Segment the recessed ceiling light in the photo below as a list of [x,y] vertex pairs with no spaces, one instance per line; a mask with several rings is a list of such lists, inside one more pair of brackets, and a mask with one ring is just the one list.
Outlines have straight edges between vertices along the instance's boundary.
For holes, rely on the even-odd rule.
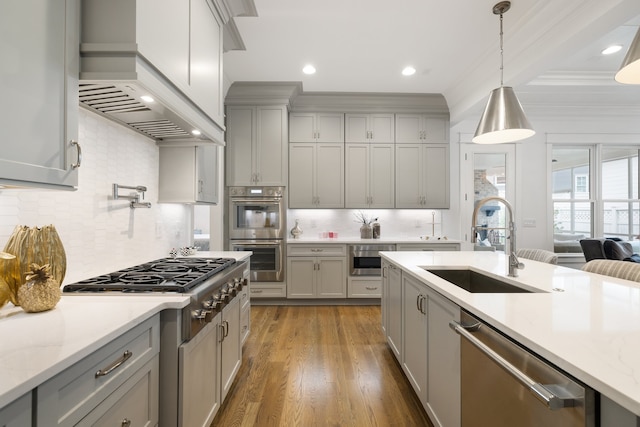
[[313,74],[316,72],[316,68],[313,65],[309,64],[307,65],[305,65],[302,71],[306,74],[309,75]]
[[609,55],[617,52],[621,50],[623,46],[619,45],[613,45],[604,49],[601,53],[604,55]]
[[151,96],[145,95],[143,95],[140,97],[142,101],[149,103],[155,102],[154,101],[154,100]]
[[191,132],[194,136],[198,136],[201,135],[201,131],[200,131],[196,129],[192,130]]
[[416,69],[410,66],[406,66],[402,71],[402,74],[405,76],[410,76],[416,73]]

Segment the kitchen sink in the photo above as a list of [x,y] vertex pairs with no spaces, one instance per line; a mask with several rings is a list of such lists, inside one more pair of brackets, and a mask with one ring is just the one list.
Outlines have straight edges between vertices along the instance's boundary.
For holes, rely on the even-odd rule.
[[425,268],[425,270],[471,293],[530,293],[534,291],[525,289],[469,269],[433,269]]

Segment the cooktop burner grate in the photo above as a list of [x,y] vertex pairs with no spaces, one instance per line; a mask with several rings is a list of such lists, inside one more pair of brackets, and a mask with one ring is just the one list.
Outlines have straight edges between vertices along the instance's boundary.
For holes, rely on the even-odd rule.
[[227,258],[163,258],[136,266],[127,268],[108,274],[99,276],[64,286],[63,292],[106,292],[110,291],[133,292],[187,292],[203,282],[236,263],[235,259]]

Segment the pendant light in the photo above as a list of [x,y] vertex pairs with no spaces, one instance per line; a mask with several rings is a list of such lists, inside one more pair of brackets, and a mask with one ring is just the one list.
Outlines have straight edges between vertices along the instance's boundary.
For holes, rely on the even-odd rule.
[[623,61],[619,71],[615,74],[615,80],[620,83],[629,84],[640,84],[640,29],[639,29]]
[[500,16],[500,87],[491,92],[486,106],[472,141],[479,144],[494,144],[518,141],[533,136],[535,132],[525,115],[521,105],[512,88],[503,86],[503,14],[510,9],[511,1],[503,1],[496,4],[493,8],[493,13]]

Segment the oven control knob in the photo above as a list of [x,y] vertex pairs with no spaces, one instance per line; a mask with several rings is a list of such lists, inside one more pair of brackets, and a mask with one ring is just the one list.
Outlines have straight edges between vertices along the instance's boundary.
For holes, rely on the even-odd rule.
[[236,278],[235,280],[234,278],[234,288],[235,286],[238,290],[242,290],[244,286],[244,280],[240,278]]
[[202,309],[196,309],[192,314],[192,318],[196,320],[199,320],[201,324],[202,323],[206,322],[208,323],[212,321],[214,316],[213,317],[213,312],[212,310]]
[[231,298],[230,295],[221,291],[220,293],[214,296],[214,298],[222,303],[227,303],[229,302]]
[[213,313],[218,312],[221,310],[222,302],[217,300],[212,297],[212,298],[208,300],[203,303],[203,308],[206,310],[211,310],[212,312]]
[[236,289],[232,283],[228,283],[227,286],[221,292],[230,296],[230,299],[236,296],[238,292],[237,287]]

